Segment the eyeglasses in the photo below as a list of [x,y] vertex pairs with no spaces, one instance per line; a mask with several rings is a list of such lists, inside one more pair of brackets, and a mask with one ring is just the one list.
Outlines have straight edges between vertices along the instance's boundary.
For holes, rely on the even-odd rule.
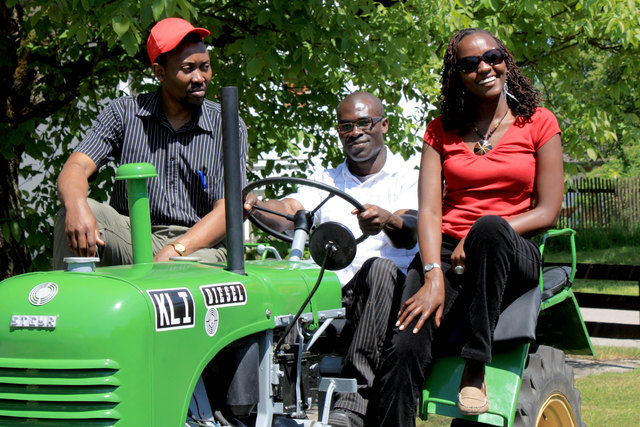
[[339,133],[344,134],[351,132],[357,126],[360,130],[365,131],[369,131],[381,121],[384,117],[375,117],[373,118],[369,117],[365,117],[351,122],[342,122],[337,124],[337,129]]
[[495,65],[500,64],[504,61],[505,53],[500,49],[492,49],[487,51],[480,56],[469,56],[462,58],[458,60],[456,65],[459,71],[466,73],[470,73],[476,71],[481,61],[485,62],[489,65]]

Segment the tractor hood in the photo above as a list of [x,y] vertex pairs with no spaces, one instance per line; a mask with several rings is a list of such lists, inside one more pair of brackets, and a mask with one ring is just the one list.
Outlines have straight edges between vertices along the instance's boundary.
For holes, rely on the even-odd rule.
[[[66,419],[65,425],[86,425],[89,419],[114,420],[124,419],[142,425],[162,413],[162,409],[153,407],[153,402],[171,402],[190,394],[195,381],[206,364],[224,347],[243,337],[280,326],[298,311],[317,279],[319,268],[314,264],[284,261],[260,261],[246,264],[246,275],[225,271],[224,266],[187,262],[145,263],[128,266],[98,268],[95,272],[82,273],[58,271],[33,273],[14,277],[0,283],[0,357],[0,382],[11,385],[0,391],[0,398],[13,403],[0,407],[0,417],[28,417]],[[335,273],[327,272],[319,289],[303,313],[313,313],[314,319],[341,308],[341,289]]]
[[[55,271],[21,275],[0,283],[0,310],[4,313],[5,325],[0,325],[2,337],[21,344],[9,352],[14,357],[33,357],[46,341],[49,354],[56,357],[70,357],[79,351],[78,347],[59,346],[61,331],[67,336],[85,335],[92,343],[90,352],[101,354],[114,350],[109,346],[110,339],[120,331],[135,328],[149,329],[159,334],[180,330],[222,338],[244,329],[256,331],[274,327],[274,318],[296,313],[317,279],[319,268],[313,264],[302,262],[276,261],[258,261],[246,265],[246,275],[229,272],[220,265],[212,265],[193,262],[173,262],[99,268],[95,272],[83,273]],[[304,312],[323,312],[340,308],[340,286],[334,274],[327,272],[320,289]],[[9,356],[3,344],[0,348],[0,357]],[[136,341],[137,346],[152,344]]]

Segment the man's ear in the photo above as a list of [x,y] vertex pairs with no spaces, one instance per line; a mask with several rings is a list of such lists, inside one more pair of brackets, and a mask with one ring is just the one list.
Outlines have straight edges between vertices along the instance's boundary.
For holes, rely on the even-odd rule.
[[388,132],[389,124],[388,117],[387,119],[386,117],[381,120],[381,129],[383,134]]
[[157,63],[152,63],[152,67],[154,74],[158,80],[159,82],[163,82],[165,74],[165,70],[163,66]]

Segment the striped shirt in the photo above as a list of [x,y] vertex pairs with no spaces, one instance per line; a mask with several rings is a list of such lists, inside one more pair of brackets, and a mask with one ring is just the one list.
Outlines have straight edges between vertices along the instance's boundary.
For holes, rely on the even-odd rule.
[[[109,162],[119,160],[120,164],[147,162],[154,165],[159,177],[148,179],[150,213],[152,225],[175,225],[192,226],[212,210],[214,202],[224,197],[221,109],[219,104],[206,100],[192,120],[177,131],[173,129],[162,110],[160,91],[153,93],[124,97],[115,100],[101,112],[83,140],[74,150],[90,157],[99,169]],[[128,206],[125,182],[119,180],[115,182],[110,204],[119,212],[128,216]],[[246,180],[247,146],[247,131],[244,122],[240,119],[239,131],[240,153],[239,165],[244,186]]]

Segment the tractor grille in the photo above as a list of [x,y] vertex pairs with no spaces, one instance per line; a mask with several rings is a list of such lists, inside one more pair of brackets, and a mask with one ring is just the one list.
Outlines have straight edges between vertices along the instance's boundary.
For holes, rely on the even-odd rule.
[[115,426],[121,417],[116,408],[120,400],[117,390],[120,384],[117,375],[119,367],[114,360],[68,360],[0,359],[0,426]]

